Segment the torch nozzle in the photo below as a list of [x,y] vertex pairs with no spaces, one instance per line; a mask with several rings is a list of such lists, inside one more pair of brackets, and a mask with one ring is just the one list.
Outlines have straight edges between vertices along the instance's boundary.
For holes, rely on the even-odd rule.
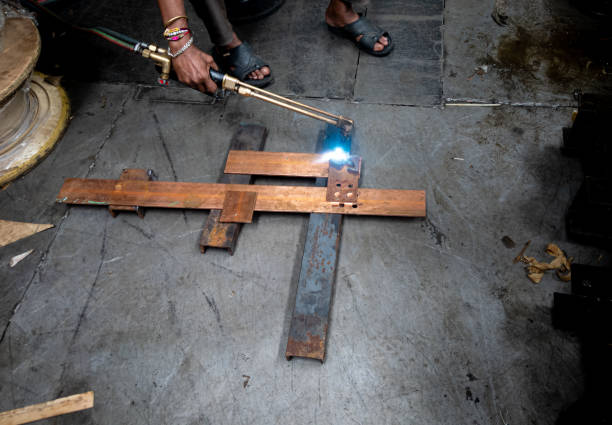
[[214,82],[220,83],[223,89],[231,91],[246,97],[252,97],[275,105],[325,122],[338,127],[347,135],[351,132],[354,124],[353,120],[342,116],[333,114],[325,111],[276,94],[256,87],[243,82],[227,74],[224,75],[211,69],[210,74]]

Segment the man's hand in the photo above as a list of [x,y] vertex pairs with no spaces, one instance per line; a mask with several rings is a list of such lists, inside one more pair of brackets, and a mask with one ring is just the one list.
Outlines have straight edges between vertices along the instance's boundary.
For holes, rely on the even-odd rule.
[[[206,92],[214,94],[217,89],[217,86],[210,77],[209,71],[211,67],[217,71],[218,67],[211,56],[205,53],[196,47],[192,45],[180,55],[172,60],[173,67],[178,77],[179,81],[189,86],[202,92]],[[175,53],[180,47],[181,42],[178,46],[171,46],[171,51]]]

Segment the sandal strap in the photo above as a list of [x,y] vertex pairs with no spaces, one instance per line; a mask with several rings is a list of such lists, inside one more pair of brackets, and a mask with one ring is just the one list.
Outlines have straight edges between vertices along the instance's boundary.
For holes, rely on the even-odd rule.
[[361,39],[357,43],[368,49],[373,50],[376,43],[383,36],[388,37],[388,33],[375,24],[374,24],[364,17],[360,17],[358,20],[350,24],[345,25],[342,29],[355,38],[354,40],[361,35],[362,35]]
[[242,42],[240,45],[230,50],[226,53],[221,55],[223,63],[228,70],[232,67],[236,68],[230,72],[240,80],[244,80],[251,72],[260,69],[269,65],[259,57],[256,55],[250,45],[246,42]]

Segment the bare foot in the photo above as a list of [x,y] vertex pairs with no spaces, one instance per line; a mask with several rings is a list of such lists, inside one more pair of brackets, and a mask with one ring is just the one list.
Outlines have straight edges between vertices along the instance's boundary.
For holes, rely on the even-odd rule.
[[[340,28],[348,24],[351,24],[359,19],[359,15],[354,11],[350,5],[340,0],[331,0],[325,14],[325,19],[327,24],[333,27]],[[373,51],[382,51],[389,43],[387,37],[381,36],[376,44],[374,44]],[[355,39],[358,41],[364,36],[362,34]]]
[[[266,66],[259,69],[255,70],[248,74],[248,78],[254,80],[260,80],[264,78],[269,75],[270,75],[271,71],[269,67]],[[243,43],[234,32],[233,35],[233,40],[228,45],[220,47],[221,48],[217,47],[218,51],[221,53],[230,49],[237,47]],[[232,66],[231,70],[235,69]]]

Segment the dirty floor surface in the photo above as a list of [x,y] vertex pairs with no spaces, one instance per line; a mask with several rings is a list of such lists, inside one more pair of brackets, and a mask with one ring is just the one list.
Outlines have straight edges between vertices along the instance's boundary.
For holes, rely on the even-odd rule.
[[[580,182],[580,166],[560,154],[561,129],[571,123],[573,88],[610,87],[595,58],[588,69],[539,45],[538,33],[585,18],[568,5],[552,9],[546,0],[514,2],[509,27],[498,27],[490,17],[492,4],[474,0],[378,1],[366,13],[390,31],[397,46],[391,57],[380,59],[361,54],[348,42],[328,33],[322,20],[325,1],[288,1],[275,15],[237,29],[272,66],[277,81],[271,89],[356,120],[353,151],[363,157],[362,187],[426,189],[427,219],[345,218],[325,363],[301,359],[285,360],[284,355],[308,219],[304,214],[256,214],[254,223],[243,228],[234,257],[215,249],[200,255],[197,242],[207,212],[148,210],[144,219],[126,213],[112,219],[105,207],[69,207],[53,203],[65,177],[117,178],[123,168],[152,168],[163,181],[216,182],[231,137],[241,123],[257,123],[269,128],[267,151],[313,152],[322,124],[236,95],[215,100],[174,83],[170,88],[154,87],[155,70],[143,60],[100,43],[103,54],[83,53],[98,61],[95,73],[68,76],[65,84],[72,101],[73,119],[55,151],[35,169],[0,192],[0,218],[53,224],[57,227],[0,249],[0,411],[94,389],[95,409],[48,421],[57,424],[553,424],[561,411],[580,396],[583,385],[579,341],[551,327],[552,293],[569,291],[568,285],[548,275],[536,286],[512,260],[527,240],[532,240],[528,253],[545,260],[544,247],[554,241],[579,263],[608,263],[609,253],[567,241],[563,215]],[[139,19],[132,35],[159,43],[159,18],[153,2],[141,10],[113,1],[71,3],[70,17],[117,28]],[[499,102],[497,107],[444,106],[446,102]],[[36,251],[12,269],[7,265],[10,258],[31,248]],[[200,23],[193,21],[203,46],[208,45]]]

